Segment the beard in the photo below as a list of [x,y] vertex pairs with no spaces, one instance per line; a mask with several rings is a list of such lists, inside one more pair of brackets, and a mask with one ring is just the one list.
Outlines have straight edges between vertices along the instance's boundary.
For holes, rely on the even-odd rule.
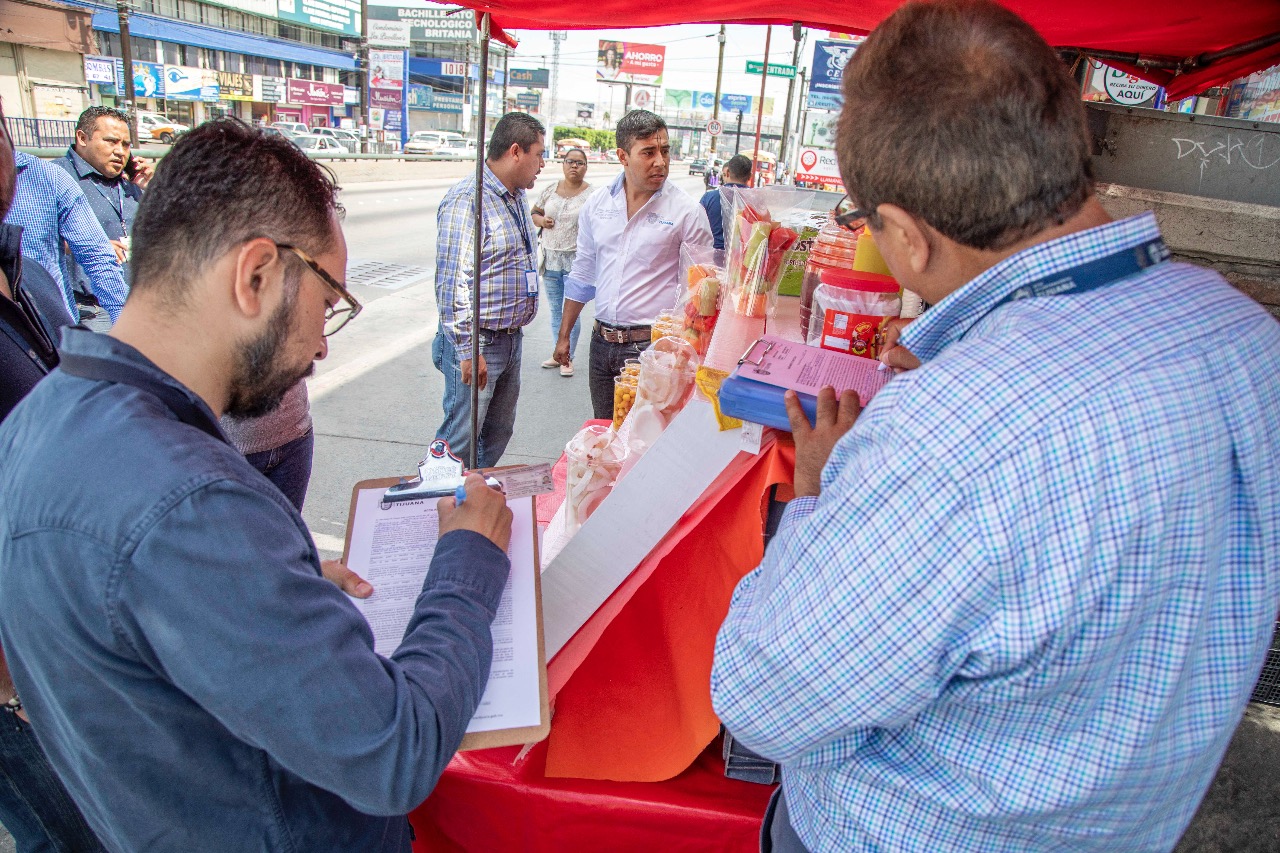
[[314,361],[308,361],[306,368],[284,364],[279,357],[289,337],[293,323],[293,309],[297,294],[295,286],[271,317],[262,335],[242,348],[237,355],[231,393],[225,414],[236,418],[251,418],[263,416],[275,410],[288,392],[296,383],[314,372]]

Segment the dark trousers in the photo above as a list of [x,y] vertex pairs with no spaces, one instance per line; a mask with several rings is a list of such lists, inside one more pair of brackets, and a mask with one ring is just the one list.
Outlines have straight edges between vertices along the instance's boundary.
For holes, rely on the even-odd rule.
[[772,796],[765,814],[761,831],[760,844],[761,853],[807,853],[806,849],[790,823],[788,810],[782,787],[780,784]]
[[313,462],[314,432],[308,433],[277,448],[247,455],[246,459],[254,468],[270,479],[294,506],[301,512],[307,491]]
[[590,345],[589,384],[594,419],[611,419],[613,415],[614,393],[614,379],[620,374],[625,361],[637,357],[649,344],[648,340],[622,344],[606,342],[598,332],[593,330]]
[[30,726],[11,713],[0,712],[0,821],[14,838],[18,853],[97,853],[104,850],[51,767]]

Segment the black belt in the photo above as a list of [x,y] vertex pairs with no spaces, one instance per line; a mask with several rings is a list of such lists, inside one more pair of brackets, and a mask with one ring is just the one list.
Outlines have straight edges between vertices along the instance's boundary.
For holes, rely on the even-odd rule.
[[618,326],[596,320],[594,330],[606,342],[618,344],[624,344],[650,340],[652,333],[652,325],[624,326]]
[[513,335],[522,331],[522,327],[517,327],[506,329],[495,329],[485,328],[481,327],[480,331],[495,335]]

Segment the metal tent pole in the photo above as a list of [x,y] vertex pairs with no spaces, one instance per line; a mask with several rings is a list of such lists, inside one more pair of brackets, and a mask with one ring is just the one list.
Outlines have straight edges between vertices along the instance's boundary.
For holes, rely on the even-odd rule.
[[483,230],[483,198],[485,155],[485,130],[487,122],[487,76],[491,22],[490,13],[484,12],[480,22],[480,66],[478,74],[478,111],[476,133],[477,150],[476,161],[476,182],[474,198],[475,221],[474,225],[473,270],[471,301],[471,361],[472,365],[471,388],[471,437],[468,458],[468,469],[477,468],[477,453],[480,427],[478,416],[479,409],[480,347],[479,327],[481,267]]

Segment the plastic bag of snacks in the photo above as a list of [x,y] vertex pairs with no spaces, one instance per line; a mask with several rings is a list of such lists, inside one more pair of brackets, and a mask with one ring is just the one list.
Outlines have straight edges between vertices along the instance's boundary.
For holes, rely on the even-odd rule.
[[732,211],[725,240],[729,289],[724,306],[746,317],[764,316],[771,313],[776,304],[778,286],[788,254],[801,238],[796,231],[781,224],[783,219],[792,220],[812,205],[814,193],[787,187],[760,189],[735,189],[731,195]]
[[723,251],[704,246],[682,244],[681,249],[682,285],[676,301],[676,313],[681,319],[680,337],[692,344],[700,357],[706,355],[720,310],[720,299],[726,277]]
[[612,428],[600,425],[591,425],[582,429],[567,443],[565,451],[567,464],[565,508],[565,533],[572,535],[610,493],[627,455],[627,448]]
[[664,337],[655,342],[640,355],[641,366],[635,401],[620,431],[620,437],[634,459],[651,447],[672,419],[688,402],[694,391],[694,379],[700,360],[695,348],[682,338]]

